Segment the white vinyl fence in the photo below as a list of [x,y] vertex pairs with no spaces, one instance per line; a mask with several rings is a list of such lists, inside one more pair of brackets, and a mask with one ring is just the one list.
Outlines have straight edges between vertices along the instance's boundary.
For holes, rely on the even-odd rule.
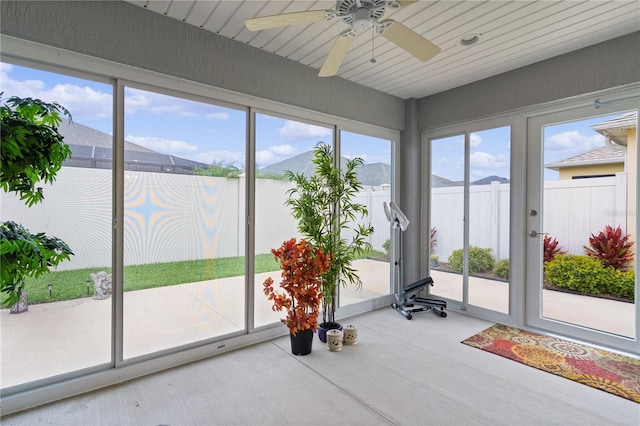
[[[591,234],[598,234],[606,225],[621,226],[624,233],[626,229],[627,195],[626,174],[620,173],[614,177],[608,177],[572,180],[546,181],[544,191],[543,232],[557,239],[562,249],[572,254],[584,254],[583,246],[588,244],[588,240]],[[510,185],[494,182],[489,185],[470,186],[470,245],[485,248],[492,248],[496,259],[509,258],[509,216]],[[463,247],[463,210],[464,196],[462,187],[447,187],[432,189],[431,225],[436,228],[436,245],[434,251],[441,261],[446,261],[452,251]]]
[[[245,180],[208,177],[127,171],[125,178],[125,213],[124,238],[125,264],[145,264],[198,259],[244,256],[245,226]],[[59,270],[109,266],[112,254],[112,172],[108,170],[63,167],[54,185],[45,187],[45,201],[28,209],[14,194],[0,194],[2,221],[12,220],[22,224],[33,233],[41,232],[60,238],[69,244],[75,254],[70,262],[62,262]],[[545,231],[558,240],[561,246],[570,253],[582,253],[590,235],[598,232],[608,225],[625,227],[626,197],[626,175],[607,178],[546,182],[544,215]],[[470,241],[473,246],[492,248],[496,259],[509,258],[509,208],[510,188],[508,184],[494,183],[470,187]],[[285,203],[288,182],[258,179],[256,183],[256,217],[254,221],[256,253],[267,253],[282,242],[282,236],[297,237],[297,225]],[[463,228],[463,187],[433,188],[432,197],[432,225],[437,229],[435,253],[444,262],[454,249],[462,248]],[[386,187],[365,187],[356,201],[368,206],[370,221],[376,230],[370,241],[375,249],[381,250],[391,231],[382,206],[390,197],[390,189]]]
[[[200,259],[243,256],[245,252],[245,178],[231,179],[212,177],[127,171],[125,175],[125,206],[124,241],[125,265],[158,263]],[[112,255],[112,172],[108,170],[68,167],[63,167],[59,172],[55,183],[44,187],[45,201],[29,208],[13,194],[0,193],[1,220],[18,222],[33,233],[43,232],[64,240],[74,252],[71,261],[61,263],[57,270],[64,270],[94,267],[109,267]],[[285,203],[287,190],[292,186],[289,182],[264,179],[258,179],[256,183],[256,216],[251,226],[255,227],[256,253],[269,253],[271,248],[279,246],[284,238],[298,237],[297,224]],[[382,250],[385,240],[389,238],[389,226],[381,204],[390,199],[389,187],[367,187],[356,200],[369,208],[369,220],[376,230],[370,241],[375,249]]]

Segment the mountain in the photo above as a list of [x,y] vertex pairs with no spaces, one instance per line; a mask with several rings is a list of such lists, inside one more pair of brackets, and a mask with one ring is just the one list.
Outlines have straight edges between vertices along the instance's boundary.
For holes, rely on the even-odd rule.
[[[285,171],[291,171],[309,176],[313,174],[315,169],[313,162],[313,151],[309,151],[273,164],[260,169],[259,172],[266,174],[284,175]],[[367,164],[357,167],[356,171],[363,186],[377,186],[391,183],[390,165],[382,163]],[[341,157],[341,167],[346,167],[347,158]]]

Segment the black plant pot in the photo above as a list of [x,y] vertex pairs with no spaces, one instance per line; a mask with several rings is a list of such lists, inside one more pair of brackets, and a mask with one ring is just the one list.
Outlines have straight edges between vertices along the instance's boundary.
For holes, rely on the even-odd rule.
[[312,352],[313,332],[311,329],[306,329],[308,330],[298,331],[295,336],[291,332],[290,334],[292,353],[295,355],[307,355]]
[[325,343],[326,343],[326,335],[327,331],[333,329],[337,329],[342,330],[343,326],[339,323],[335,322],[325,322],[327,323],[323,323],[319,324],[318,331],[318,336],[321,341]]

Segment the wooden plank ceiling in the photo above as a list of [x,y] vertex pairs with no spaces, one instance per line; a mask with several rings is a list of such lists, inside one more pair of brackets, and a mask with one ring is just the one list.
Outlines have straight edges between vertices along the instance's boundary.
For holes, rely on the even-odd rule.
[[[404,24],[440,47],[442,52],[426,63],[421,62],[392,43],[368,30],[357,37],[336,76],[405,99],[422,97],[466,84],[640,30],[640,2],[636,0],[590,1],[566,1],[418,1],[398,10],[387,10],[384,19],[391,18]],[[126,0],[131,3],[166,16],[289,59],[319,70],[337,35],[349,28],[343,21],[336,20],[250,32],[245,28],[244,21],[250,18],[299,11],[336,8],[336,1],[271,0],[267,1],[213,0]],[[460,45],[460,39],[470,35],[478,35],[480,41],[470,46]]]

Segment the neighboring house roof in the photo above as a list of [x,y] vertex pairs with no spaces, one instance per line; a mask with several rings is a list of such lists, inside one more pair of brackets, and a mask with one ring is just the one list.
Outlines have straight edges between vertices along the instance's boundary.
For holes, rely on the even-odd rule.
[[[68,167],[107,168],[112,168],[113,156],[113,139],[111,135],[77,123],[64,120],[58,127],[58,131],[64,138],[64,143],[68,144],[72,152],[71,158],[67,159],[63,165]],[[125,148],[124,157],[126,170],[130,170],[184,174],[192,174],[194,168],[207,168],[207,164],[170,155],[160,153],[125,140]]]
[[592,125],[593,130],[601,134],[607,138],[606,146],[589,151],[564,159],[547,164],[545,167],[557,171],[562,168],[585,166],[604,164],[611,164],[624,163],[626,159],[627,131],[636,127],[637,113],[635,111]]
[[591,165],[603,164],[624,163],[626,156],[626,149],[624,146],[610,145],[583,153],[561,160],[556,161],[545,165],[545,167],[557,171],[562,168],[571,167],[575,167]]
[[454,181],[435,175],[431,174],[431,186],[435,188],[440,187],[462,186],[465,182],[458,181]]
[[[463,186],[465,182],[461,181],[454,181],[435,175],[431,175],[431,186],[435,188],[440,187],[450,187]],[[493,182],[498,182],[501,184],[505,184],[510,182],[509,179],[501,177],[494,175],[492,175],[487,177],[474,181],[469,184],[474,185],[489,185]]]
[[492,183],[493,182],[498,182],[501,184],[505,183],[509,183],[508,179],[493,175],[475,181],[470,184],[475,185],[487,185]]
[[637,124],[637,111],[634,111],[591,126],[593,130],[601,134],[614,143],[626,146],[627,144],[627,131],[630,129],[636,128]]

